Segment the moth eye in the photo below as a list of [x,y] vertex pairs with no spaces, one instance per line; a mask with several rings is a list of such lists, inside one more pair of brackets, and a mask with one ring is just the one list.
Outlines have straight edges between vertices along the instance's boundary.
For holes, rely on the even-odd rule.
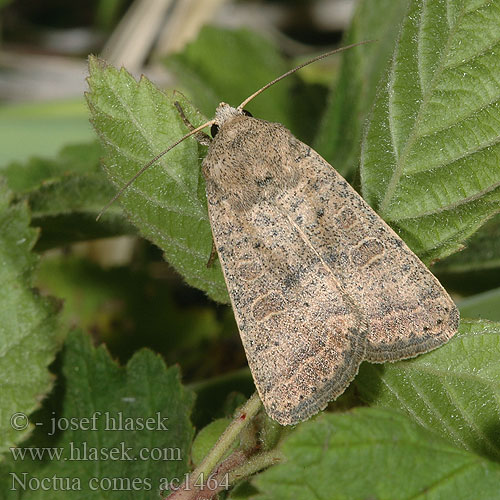
[[212,138],[215,138],[216,134],[217,135],[219,128],[220,127],[216,124],[213,124],[211,127],[211,132]]
[[248,111],[244,109],[243,108],[242,113],[245,115],[251,117],[253,117],[253,115]]

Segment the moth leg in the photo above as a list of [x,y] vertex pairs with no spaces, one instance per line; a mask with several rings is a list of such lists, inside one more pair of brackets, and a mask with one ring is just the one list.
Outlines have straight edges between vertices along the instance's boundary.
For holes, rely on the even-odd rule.
[[[195,128],[189,121],[186,116],[179,102],[175,100],[174,104],[179,113],[180,116],[184,123],[190,131],[194,130]],[[201,131],[195,134],[195,138],[201,145],[209,146],[212,140],[209,135]]]
[[217,251],[215,245],[215,243],[212,239],[212,247],[210,256],[207,262],[206,267],[208,268],[212,267],[213,264],[217,255]]

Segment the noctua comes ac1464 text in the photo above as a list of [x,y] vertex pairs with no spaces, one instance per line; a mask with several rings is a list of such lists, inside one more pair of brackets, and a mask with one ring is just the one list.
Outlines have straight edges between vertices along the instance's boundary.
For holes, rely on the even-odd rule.
[[[235,108],[223,103],[217,107],[215,118],[191,131],[145,166],[124,186],[113,200],[153,163],[184,139],[192,135],[209,146],[202,166],[213,238],[250,368],[263,405],[271,418],[285,425],[305,420],[325,408],[328,402],[340,395],[355,376],[362,360],[379,363],[409,358],[436,348],[451,338],[458,329],[459,315],[456,306],[439,282],[403,241],[335,170],[326,160],[281,125],[249,116],[244,107],[254,97],[304,64],[269,83]],[[207,126],[212,126],[212,139],[200,132]],[[331,55],[336,50],[307,62]]]

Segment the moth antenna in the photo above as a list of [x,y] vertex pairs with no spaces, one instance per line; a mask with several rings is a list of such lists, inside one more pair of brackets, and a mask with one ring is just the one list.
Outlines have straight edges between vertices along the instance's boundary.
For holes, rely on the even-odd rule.
[[215,120],[211,120],[192,130],[166,149],[157,155],[142,167],[113,197],[104,207],[99,213],[96,219],[97,222],[100,218],[107,210],[123,193],[130,185],[150,167],[162,157],[171,150],[186,139],[200,131],[204,128],[213,124]]
[[334,54],[357,46],[362,45],[372,42],[376,40],[367,40],[341,47],[317,56],[310,60],[288,71],[265,85],[243,101],[238,107],[237,109],[242,109],[251,101],[260,94],[276,83],[287,77],[292,74],[306,66],[311,64],[317,61],[330,56]]
[[[123,193],[131,184],[151,166],[172,149],[186,139],[191,136],[201,131],[202,129],[215,123],[215,120],[211,120],[196,128],[185,135],[168,148],[156,156],[141,168],[116,194],[104,207],[99,213],[96,219],[97,222],[107,210]],[[367,44],[375,40],[366,40],[335,49],[320,55],[290,70],[268,83],[246,99],[239,105],[237,109],[242,109],[251,101],[260,94],[276,83],[306,66],[329,56],[357,46]]]

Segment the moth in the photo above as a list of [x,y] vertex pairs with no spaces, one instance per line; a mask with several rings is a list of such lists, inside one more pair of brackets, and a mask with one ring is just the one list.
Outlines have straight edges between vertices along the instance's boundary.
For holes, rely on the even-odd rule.
[[[202,165],[214,244],[221,265],[241,337],[258,393],[269,416],[281,424],[290,425],[310,418],[343,392],[355,376],[363,360],[379,363],[410,358],[440,346],[457,332],[459,320],[458,310],[440,283],[404,242],[336,171],[332,166],[310,147],[297,139],[285,127],[250,116],[244,109],[246,104],[265,89],[304,66],[339,50],[315,58],[272,81],[235,108],[223,102],[217,108],[214,119],[191,131],[141,169],[120,191],[110,204],[148,167],[185,138],[193,135],[210,146]],[[211,125],[212,139],[200,132]]]

